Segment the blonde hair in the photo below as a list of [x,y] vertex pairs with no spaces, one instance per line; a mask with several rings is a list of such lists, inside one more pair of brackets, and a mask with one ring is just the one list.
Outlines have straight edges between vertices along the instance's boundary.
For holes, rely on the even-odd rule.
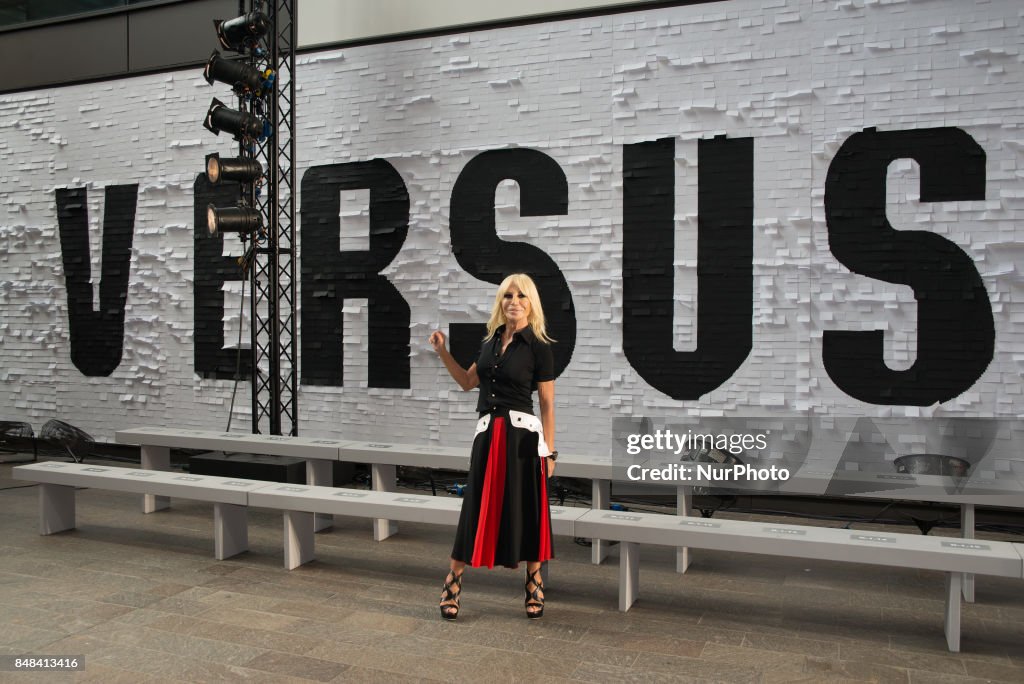
[[530,328],[538,339],[549,344],[554,340],[547,335],[545,318],[538,291],[531,277],[523,273],[516,273],[505,278],[500,285],[496,294],[490,318],[487,323],[487,333],[484,339],[490,339],[499,327],[507,323],[502,307],[502,303],[504,296],[509,289],[514,286],[529,299],[531,305],[527,320]]

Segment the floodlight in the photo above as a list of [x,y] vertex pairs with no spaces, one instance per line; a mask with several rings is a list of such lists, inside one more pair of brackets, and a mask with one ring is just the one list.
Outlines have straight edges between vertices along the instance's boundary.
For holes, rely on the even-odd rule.
[[261,220],[259,212],[249,207],[240,206],[230,207],[217,207],[211,203],[207,209],[207,225],[209,234],[214,235],[221,233],[253,233],[261,227]]
[[206,156],[206,173],[210,184],[217,184],[223,181],[237,181],[249,183],[253,182],[263,175],[263,170],[259,161],[252,158],[220,158],[219,154],[215,153]]
[[214,50],[204,69],[204,77],[211,85],[216,81],[227,84],[237,91],[242,92],[252,92],[258,95],[262,92],[263,79],[259,70],[246,62],[224,58],[218,51]]
[[271,29],[271,23],[269,19],[263,12],[254,11],[230,20],[213,20],[219,44],[225,49],[242,52],[248,48],[255,47],[259,40]]
[[250,114],[230,109],[214,97],[207,114],[203,126],[217,135],[222,131],[228,132],[236,138],[258,138],[264,136],[265,124],[263,120]]

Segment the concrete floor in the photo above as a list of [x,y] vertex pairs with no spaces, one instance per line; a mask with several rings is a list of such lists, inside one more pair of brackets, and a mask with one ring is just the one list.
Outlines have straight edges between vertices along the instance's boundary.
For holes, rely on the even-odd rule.
[[467,570],[462,613],[455,624],[442,621],[436,608],[453,531],[423,524],[403,524],[398,535],[380,544],[372,541],[369,520],[338,518],[334,529],[318,536],[317,561],[290,572],[282,569],[281,514],[259,510],[250,511],[250,552],[220,563],[212,558],[212,505],[176,500],[171,511],[141,515],[138,496],[91,490],[78,492],[78,530],[46,537],[37,534],[37,488],[10,479],[11,463],[0,467],[0,654],[85,655],[86,670],[68,675],[0,672],[0,681],[163,682],[167,681],[368,682],[452,681],[739,682],[1024,682],[1024,582],[979,577],[976,604],[964,606],[961,654],[948,653],[943,634],[943,577],[939,573],[700,551],[687,575],[676,575],[671,548],[643,547],[640,601],[626,614],[617,612],[617,549],[603,566],[590,565],[589,549],[556,537],[545,618],[528,622],[523,612],[522,571]]

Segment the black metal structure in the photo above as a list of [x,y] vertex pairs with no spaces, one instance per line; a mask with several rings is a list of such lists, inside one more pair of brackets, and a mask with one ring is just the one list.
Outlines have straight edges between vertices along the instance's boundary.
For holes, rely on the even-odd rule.
[[229,84],[238,96],[237,111],[214,98],[203,125],[214,134],[231,133],[239,143],[239,158],[222,159],[216,154],[207,156],[207,179],[212,184],[234,182],[239,192],[236,207],[208,206],[207,219],[209,233],[238,233],[245,251],[239,263],[250,282],[252,432],[298,435],[296,329],[295,220],[295,49],[296,45],[295,0],[238,0],[239,17],[214,21],[220,47],[237,55],[226,57],[215,51],[203,71],[207,82]]
[[[260,49],[252,52],[258,66],[274,72],[272,91],[261,98],[268,108],[264,115],[272,128],[272,134],[256,144],[256,158],[262,162],[266,180],[265,190],[253,199],[263,218],[265,241],[255,245],[251,263],[251,343],[254,357],[252,368],[252,429],[254,433],[298,435],[298,427],[295,244],[295,57],[297,38],[295,15],[296,0],[269,0],[266,13],[271,22],[271,29],[260,41]],[[251,0],[249,11],[259,11],[264,4],[261,0]]]

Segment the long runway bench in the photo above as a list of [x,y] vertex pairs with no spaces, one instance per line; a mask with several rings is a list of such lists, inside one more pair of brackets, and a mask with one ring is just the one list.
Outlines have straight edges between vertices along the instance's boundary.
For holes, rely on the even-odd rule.
[[[458,498],[316,486],[295,485],[220,477],[61,462],[42,462],[12,468],[14,479],[40,483],[40,534],[47,535],[76,528],[75,492],[78,487],[172,497],[215,503],[215,558],[222,560],[248,550],[247,507],[282,510],[284,519],[284,566],[293,569],[314,559],[315,517],[318,513],[370,518],[386,517],[394,520],[456,526],[463,501]],[[571,537],[574,521],[589,509],[562,507],[551,507],[552,533]]]
[[[325,438],[312,438],[276,435],[262,435],[157,427],[145,427],[120,431],[115,434],[115,440],[120,443],[139,444],[141,453],[141,466],[145,469],[164,471],[170,470],[170,448],[177,448],[232,452],[250,452],[268,455],[301,458],[306,461],[306,480],[308,484],[327,485],[332,483],[332,461],[340,461],[340,448],[344,441]],[[168,508],[171,502],[167,496],[144,495],[143,512],[150,513]],[[315,523],[318,531],[329,528],[332,521],[326,517],[318,517]]]
[[[1024,579],[1024,545],[1005,542],[954,539],[897,533],[878,533],[829,528],[724,520],[701,520],[670,515],[617,512],[577,508],[552,507],[553,533],[620,541],[619,609],[626,612],[635,601],[639,590],[639,544],[651,544],[849,562],[940,571],[946,573],[945,632],[949,651],[960,651],[960,606],[963,572]],[[85,487],[213,502],[215,507],[215,556],[225,559],[248,549],[247,506],[283,510],[285,567],[292,569],[313,559],[315,514],[321,513],[456,525],[461,499],[398,493],[292,485],[73,463],[43,462],[12,468],[15,479],[40,483],[40,533],[46,535],[75,527],[75,487]]]
[[76,511],[75,494],[76,488],[92,488],[157,496],[169,496],[214,503],[215,557],[220,561],[248,550],[247,508],[251,491],[267,486],[267,482],[208,476],[194,476],[177,473],[61,462],[41,462],[12,468],[14,479],[40,483],[39,508],[39,530],[42,536],[76,528]]
[[[117,432],[116,441],[141,445],[143,468],[169,469],[169,447],[238,451],[242,450],[265,454],[291,456],[307,459],[307,485],[330,485],[330,460],[337,460],[370,464],[373,491],[390,492],[396,491],[396,466],[408,466],[469,471],[469,449],[432,446],[420,446],[382,441],[364,442],[299,437],[229,433],[157,427],[145,427]],[[567,453],[560,457],[556,472],[560,476],[591,480],[591,509],[606,510],[611,502],[610,494],[614,463],[610,457]],[[954,501],[961,507],[961,536],[966,540],[975,538],[974,503],[965,499]],[[396,533],[398,518],[374,518],[373,526],[374,540],[381,541]],[[689,518],[692,508],[692,487],[676,486],[677,516]],[[607,556],[611,541],[597,536],[591,537],[591,560],[599,565]],[[676,549],[676,571],[683,574],[690,565],[689,547],[682,545]],[[974,578],[966,573],[961,584],[963,597],[969,602],[974,601]],[[333,517],[326,513],[316,513],[314,519],[315,530],[321,531],[330,527]],[[143,510],[149,512],[167,506],[167,499],[148,496]]]
[[940,571],[946,573],[945,606],[945,633],[949,650],[957,653],[960,648],[960,615],[963,572],[1024,579],[1024,545],[1004,542],[935,537],[914,534],[866,532],[842,529],[743,521],[683,519],[673,515],[590,511],[575,522],[575,534],[586,537],[595,536],[620,542],[619,589],[619,609],[626,612],[637,598],[639,590],[639,544],[649,544],[866,564]]
[[[382,442],[364,442],[271,435],[262,435],[156,427],[145,427],[118,431],[115,438],[118,443],[139,444],[141,449],[141,464],[144,469],[167,471],[170,467],[170,448],[179,448],[247,452],[306,459],[307,485],[325,486],[331,483],[331,461],[365,463],[371,467],[371,489],[381,492],[396,492],[397,466],[410,466],[461,471],[468,471],[470,459],[468,448],[420,446]],[[610,458],[591,460],[566,455],[559,462],[559,474],[596,480],[596,498],[606,506],[609,502]],[[397,523],[401,518],[374,518],[374,540],[382,541],[397,532]],[[142,512],[149,513],[170,507],[169,496],[145,495]],[[325,512],[315,516],[316,531],[321,531],[330,527],[331,515]],[[608,551],[598,543],[596,547],[604,556]]]
[[[330,460],[369,464],[371,471],[371,489],[381,492],[396,492],[396,470],[398,466],[410,466],[461,471],[469,471],[469,448],[422,446],[381,441],[370,442],[224,432],[155,427],[144,427],[116,432],[116,442],[140,445],[143,469],[169,470],[169,448],[182,448],[249,452],[306,459],[308,485],[322,486],[330,485]],[[594,507],[607,507],[610,502],[611,458],[591,457],[567,454],[558,459],[558,475],[590,479],[594,484]],[[401,518],[374,518],[373,529],[375,541],[382,541],[397,532],[397,524]],[[169,498],[147,496],[142,511],[149,513],[169,507]],[[607,546],[594,539],[593,560],[598,564],[607,554]],[[315,516],[316,531],[330,527],[331,515],[323,511]]]

